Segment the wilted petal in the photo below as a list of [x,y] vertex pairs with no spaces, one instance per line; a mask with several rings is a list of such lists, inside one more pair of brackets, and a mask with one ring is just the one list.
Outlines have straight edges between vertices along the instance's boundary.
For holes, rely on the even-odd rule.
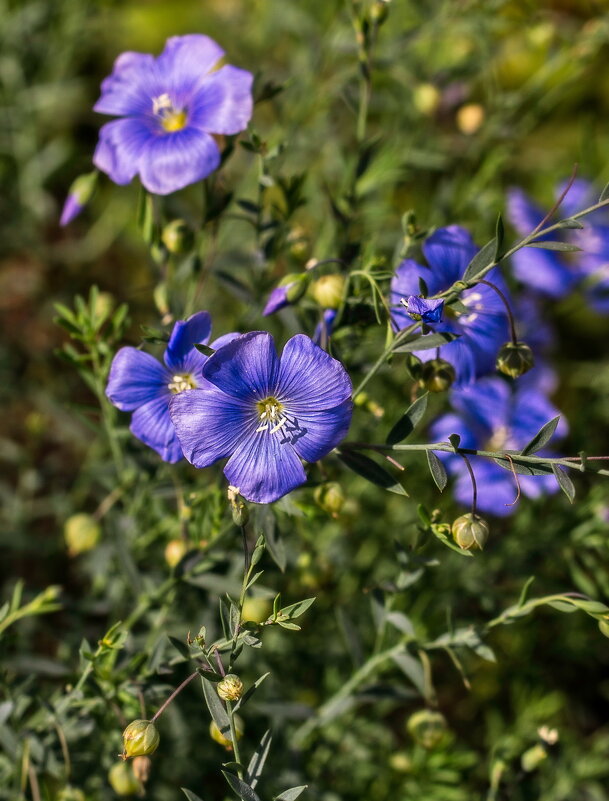
[[116,354],[111,365],[108,382],[106,389],[106,395],[115,406],[123,411],[130,411],[151,400],[163,396],[169,396],[168,382],[172,379],[165,367],[149,354],[132,347],[123,347]]
[[343,365],[320,348],[306,335],[296,335],[287,342],[282,353],[277,384],[278,399],[286,404],[291,412],[297,415],[314,410],[332,409],[351,397],[352,385],[349,377]]
[[169,395],[150,400],[133,412],[130,428],[132,433],[145,444],[154,449],[165,462],[174,463],[182,458],[182,450],[169,414]]

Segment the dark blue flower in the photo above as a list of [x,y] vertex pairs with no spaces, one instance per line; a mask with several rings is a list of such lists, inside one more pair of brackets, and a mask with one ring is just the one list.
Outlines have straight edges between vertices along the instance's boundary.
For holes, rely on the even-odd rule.
[[[456,333],[460,335],[458,339],[440,348],[440,357],[453,365],[457,374],[457,385],[467,384],[484,374],[494,370],[497,352],[508,336],[507,316],[501,300],[490,287],[481,284],[462,292],[461,300],[469,312],[450,312],[451,318],[445,310],[444,319],[440,322],[432,324],[433,331]],[[411,259],[404,260],[399,266],[391,283],[392,320],[399,329],[412,324],[412,320],[407,310],[400,302],[403,298],[419,294],[420,290],[419,279],[423,279],[431,296],[447,289],[462,276],[467,266],[478,250],[469,233],[461,227],[454,225],[436,230],[423,244],[423,251],[428,267],[420,264]],[[485,277],[506,292],[500,273],[495,268]],[[416,355],[424,361],[435,358],[436,353],[434,349],[418,351]]]
[[[522,449],[544,424],[560,414],[534,381],[525,382],[526,376],[517,383],[512,385],[498,377],[483,378],[474,384],[451,392],[451,402],[455,411],[442,416],[431,426],[431,436],[435,442],[446,441],[451,433],[461,436],[461,447],[493,451]],[[517,492],[513,474],[486,458],[474,456],[471,460],[478,487],[478,509],[483,512],[505,517],[515,511],[513,504]],[[472,503],[472,486],[467,468],[460,456],[438,452],[449,472],[457,477],[454,492],[456,499],[465,506]],[[530,476],[518,475],[522,494],[532,498],[557,491],[558,485],[554,476]],[[554,437],[559,440],[567,432],[567,426],[562,417]]]
[[[210,315],[206,312],[198,312],[185,321],[179,321],[175,324],[165,352],[163,365],[150,354],[133,347],[122,347],[113,358],[106,390],[107,397],[120,411],[133,412],[130,429],[135,436],[158,453],[164,461],[174,463],[180,460],[183,454],[169,414],[169,400],[177,395],[204,385],[200,372],[208,358],[193,346],[208,343],[211,331]],[[214,349],[220,348],[235,338],[238,334],[228,334],[211,343]]]
[[416,321],[421,321],[428,324],[441,322],[444,305],[443,299],[428,299],[413,295],[411,295],[401,301],[409,316]]
[[173,398],[170,405],[171,416],[186,458],[199,469],[228,457],[224,472],[229,482],[249,501],[270,504],[304,482],[306,477],[301,460],[316,462],[337,446],[347,433],[352,415],[351,382],[343,366],[318,347],[305,335],[294,336],[285,345],[280,359],[277,355],[272,336],[265,332],[253,332],[239,337],[213,355],[203,367],[203,377],[213,385],[198,392],[184,393]]
[[204,178],[220,165],[220,151],[212,135],[235,135],[246,128],[252,113],[252,74],[228,64],[214,69],[225,53],[218,44],[204,35],[194,34],[169,38],[159,58],[143,53],[125,52],[116,59],[112,74],[102,82],[101,95],[94,108],[97,112],[122,117],[103,126],[93,160],[97,167],[108,174],[116,184],[127,184],[139,173],[143,186],[152,193],[165,195]]
[[[600,210],[582,219],[583,229],[564,229],[541,238],[565,241],[581,248],[581,252],[567,254],[538,248],[522,248],[512,256],[514,273],[522,283],[544,296],[559,299],[568,294],[578,282],[585,280],[585,294],[590,304],[600,313],[609,313],[609,219],[605,210]],[[508,218],[520,236],[528,235],[543,219],[545,213],[519,188],[511,188],[508,193]],[[567,217],[596,202],[594,187],[589,181],[579,179],[574,182],[561,206],[563,215]],[[564,188],[564,183],[557,188],[557,195],[561,195]]]
[[332,333],[336,317],[338,313],[338,309],[324,309],[321,320],[317,325],[315,329],[313,339],[314,343],[325,349],[327,345],[328,340]]

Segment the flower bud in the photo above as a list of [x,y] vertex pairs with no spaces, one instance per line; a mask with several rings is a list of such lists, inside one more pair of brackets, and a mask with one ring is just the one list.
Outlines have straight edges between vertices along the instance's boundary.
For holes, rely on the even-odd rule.
[[506,375],[515,378],[521,376],[530,370],[534,365],[534,357],[531,348],[524,342],[509,342],[502,346],[498,354],[496,364],[497,370]]
[[314,492],[314,500],[320,508],[335,518],[340,514],[345,502],[345,498],[340,484],[336,482],[327,482],[318,486]]
[[182,538],[177,538],[169,541],[165,547],[164,556],[167,565],[171,568],[175,567],[181,560],[186,553],[188,549],[187,543]]
[[454,521],[452,525],[452,534],[455,541],[463,550],[482,550],[488,538],[489,532],[489,527],[487,522],[477,515],[468,513],[461,516]]
[[64,537],[70,556],[75,556],[93,549],[97,544],[99,540],[101,531],[99,524],[92,516],[84,513],[80,513],[69,517],[64,526]]
[[387,18],[389,11],[389,6],[390,0],[375,0],[370,10],[370,18],[379,26],[383,24]]
[[453,366],[445,360],[436,358],[423,363],[421,367],[421,375],[418,383],[424,388],[431,392],[435,393],[445,391],[451,387],[456,378],[456,373]]
[[416,108],[421,114],[428,115],[432,115],[437,109],[440,103],[441,97],[440,91],[432,84],[428,83],[423,83],[416,86],[411,97]]
[[289,283],[284,279],[280,285],[286,289],[286,299],[289,305],[296,303],[304,296],[309,284],[309,276],[305,273],[285,277],[290,279]]
[[138,756],[133,759],[132,766],[132,770],[134,775],[139,782],[144,783],[148,781],[151,772],[152,762],[148,756]]
[[120,796],[131,796],[140,793],[142,788],[140,783],[134,775],[130,765],[120,762],[113,765],[108,774],[108,780],[115,793]]
[[[228,750],[233,750],[232,741],[221,732],[215,721],[212,720],[210,724],[209,731],[211,738],[217,743],[223,746]],[[242,739],[244,727],[242,719],[238,716],[234,716],[235,730],[237,740]]]
[[522,769],[527,772],[531,772],[537,769],[543,761],[547,759],[548,755],[547,751],[543,744],[537,743],[522,754],[521,761]]
[[190,226],[182,219],[176,219],[167,224],[163,229],[161,236],[162,242],[170,253],[175,254],[182,254],[190,252],[194,243],[194,234]]
[[153,298],[156,308],[163,317],[170,313],[170,309],[168,295],[168,288],[166,282],[160,282],[154,289],[153,294]]
[[63,788],[62,788],[57,797],[57,801],[86,801],[86,798],[83,792],[79,789],[71,785],[67,785]]
[[60,220],[60,225],[65,226],[74,220],[82,211],[89,202],[94,192],[96,186],[98,174],[97,169],[89,173],[78,176],[70,187],[62,212]]
[[337,309],[342,302],[345,280],[342,275],[334,274],[330,274],[322,276],[311,284],[310,293],[313,298],[322,308],[329,309]]
[[151,721],[138,719],[131,722],[126,728],[123,733],[123,759],[125,760],[131,757],[142,756],[152,754],[158,747],[160,740],[159,734],[157,728]]
[[485,118],[485,111],[482,105],[475,103],[469,103],[462,106],[457,113],[456,122],[459,129],[463,134],[470,135],[476,133],[483,123]]
[[235,674],[227,674],[217,685],[217,691],[220,698],[225,701],[233,702],[238,700],[242,697],[243,691],[243,683],[239,677]]
[[228,491],[228,498],[231,508],[231,512],[234,524],[241,527],[246,525],[249,520],[249,510],[242,497],[241,497],[237,488],[229,486]]
[[408,720],[406,726],[408,732],[417,743],[426,749],[433,749],[442,741],[448,729],[445,717],[440,712],[427,709],[423,709],[412,714]]

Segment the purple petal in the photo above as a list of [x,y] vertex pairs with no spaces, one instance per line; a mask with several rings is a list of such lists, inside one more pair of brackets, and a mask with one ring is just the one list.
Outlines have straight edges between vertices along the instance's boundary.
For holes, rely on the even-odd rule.
[[282,353],[277,384],[278,399],[285,403],[290,412],[296,416],[326,409],[332,409],[351,397],[352,385],[349,377],[342,364],[313,343],[309,337],[300,334],[291,338],[286,344]]
[[522,283],[546,296],[553,298],[560,298],[568,294],[577,279],[576,275],[562,262],[558,253],[541,249],[524,247],[512,256],[513,273]]
[[314,462],[325,456],[343,440],[348,432],[352,415],[353,404],[350,398],[338,406],[320,411],[312,409],[307,412],[301,412],[291,420],[289,419],[284,431],[286,437],[290,437],[292,446],[299,456],[309,462]]
[[254,432],[239,445],[226,465],[224,472],[231,485],[237,488],[245,499],[258,503],[270,503],[282,497],[301,484],[306,480],[305,471],[293,447],[289,444],[281,444],[281,437],[266,430],[262,432]]
[[138,172],[140,159],[153,140],[153,135],[150,129],[140,120],[128,118],[110,122],[102,126],[100,130],[100,138],[93,157],[93,162],[96,167],[107,174],[116,184],[123,185],[129,183]]
[[[598,198],[598,193],[595,192],[594,185],[589,181],[580,177],[574,181],[562,203],[560,209],[560,217],[570,217],[576,213],[594,204]],[[559,184],[556,190],[556,199],[558,199],[566,187],[568,181],[565,180]]]
[[[185,321],[177,321],[174,325],[164,357],[165,363],[169,369],[176,372],[185,371],[185,363],[187,358],[194,350],[195,357],[203,357],[200,359],[189,360],[188,368],[192,368],[204,362],[208,358],[194,349],[194,344],[207,344],[211,333],[211,319],[208,312],[202,311],[191,316]],[[189,363],[194,360],[194,364]]]
[[444,302],[442,299],[425,299],[411,294],[406,300],[406,308],[409,315],[415,320],[421,320],[426,323],[430,324],[439,322],[442,317]]
[[123,411],[131,411],[153,399],[170,395],[168,385],[171,377],[165,367],[149,354],[132,347],[123,347],[116,354],[111,365],[108,382],[106,389],[106,395],[115,406]]
[[163,51],[156,61],[157,70],[162,75],[166,85],[165,91],[170,91],[174,94],[186,94],[195,90],[224,55],[224,51],[213,39],[201,34],[190,34],[188,35],[170,37],[166,43]]
[[490,438],[494,432],[500,429],[506,429],[510,423],[512,395],[510,387],[505,381],[498,377],[482,378],[474,384],[451,392],[451,403],[455,409],[463,415],[480,434],[479,448],[483,443],[482,439]]
[[[517,508],[517,504],[512,505],[517,496],[517,489],[515,481],[511,473],[491,462],[478,458],[470,461],[476,478],[478,492],[477,507],[478,511],[487,514],[503,517],[513,514]],[[458,502],[466,506],[471,506],[473,494],[471,480],[466,467],[463,463],[454,487],[454,495]]]
[[263,312],[263,316],[268,316],[289,305],[289,302],[287,298],[287,292],[293,284],[288,284],[283,286],[279,286],[274,289],[269,296]]
[[69,193],[64,204],[60,220],[60,225],[65,226],[74,220],[82,211],[84,207],[72,193]]
[[95,112],[119,116],[129,116],[149,113],[152,109],[152,99],[166,91],[163,87],[153,56],[149,54],[134,52],[124,52],[115,61],[112,74],[103,81],[101,87],[101,95],[94,107]]
[[[422,248],[426,259],[432,270],[442,281],[447,286],[459,279],[478,250],[469,232],[460,226],[452,225],[437,230],[424,241]],[[430,295],[436,292],[430,289]]]
[[440,274],[435,272],[411,259],[405,259],[399,265],[391,282],[390,293],[391,313],[394,324],[400,329],[412,324],[412,320],[401,303],[401,299],[420,293],[419,277],[425,281],[429,294],[433,295],[447,288],[451,284]]
[[230,332],[219,337],[215,340],[210,343],[210,347],[214,350],[218,350],[243,335],[237,332]]
[[533,203],[522,189],[514,187],[508,190],[507,197],[507,216],[510,222],[517,232],[522,236],[530,234],[537,226],[544,216],[544,214],[540,207]]
[[170,404],[170,414],[186,458],[199,469],[208,466],[220,459],[231,455],[238,445],[249,437],[257,426],[257,414],[254,406],[235,399],[228,396],[210,384],[208,388],[183,392],[172,397]]
[[249,333],[238,337],[211,356],[203,367],[203,377],[208,380],[232,398],[252,400],[261,400],[272,395],[276,387],[279,364],[272,336],[268,333],[259,331]]
[[313,338],[314,343],[324,348],[327,346],[327,340],[332,334],[334,322],[338,312],[336,309],[326,309],[323,313],[321,321],[316,326]]
[[[182,450],[169,413],[169,395],[151,400],[138,408],[133,412],[130,428],[131,432],[145,444],[154,449],[165,462],[174,463],[183,458]],[[182,393],[183,395],[193,394],[193,391]]]
[[175,132],[162,134],[149,139],[140,159],[138,166],[142,183],[147,190],[155,194],[164,195],[174,192],[188,185],[200,181],[216,169],[220,163],[220,153],[217,145],[211,136],[194,128],[188,127]]
[[542,392],[535,388],[530,388],[525,385],[525,389],[519,389],[515,396],[511,418],[512,439],[514,448],[521,448],[526,445],[545,423],[558,416],[561,417],[555,433],[553,442],[565,436],[568,431],[568,423],[564,417]]
[[234,135],[245,129],[251,119],[253,108],[252,85],[254,76],[246,71],[227,64],[204,79],[189,109],[189,120],[191,124],[204,131],[214,134]]

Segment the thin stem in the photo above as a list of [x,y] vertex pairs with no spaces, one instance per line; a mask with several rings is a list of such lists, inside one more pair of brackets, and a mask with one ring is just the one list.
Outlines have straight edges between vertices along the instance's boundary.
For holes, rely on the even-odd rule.
[[477,515],[477,484],[474,472],[469,459],[464,453],[459,453],[467,467],[472,485],[472,516],[475,518]]
[[492,288],[500,298],[504,305],[508,318],[512,343],[515,345],[517,344],[517,338],[514,318],[507,298],[503,292],[494,284],[484,279],[483,279],[478,282]]
[[236,728],[235,721],[235,717],[231,701],[226,701],[226,707],[229,719],[230,733],[235,761],[238,765],[237,771],[239,778],[243,779],[243,770],[241,765],[241,761]]
[[175,698],[193,679],[199,675],[198,671],[195,671],[184,680],[171,694],[157,711],[151,719],[150,723],[154,723]]
[[575,180],[578,168],[578,163],[574,163],[571,176],[564,190],[551,209],[535,228],[531,231],[531,236],[535,235],[538,231],[542,229],[545,224],[553,215],[558,209],[571,188]]

